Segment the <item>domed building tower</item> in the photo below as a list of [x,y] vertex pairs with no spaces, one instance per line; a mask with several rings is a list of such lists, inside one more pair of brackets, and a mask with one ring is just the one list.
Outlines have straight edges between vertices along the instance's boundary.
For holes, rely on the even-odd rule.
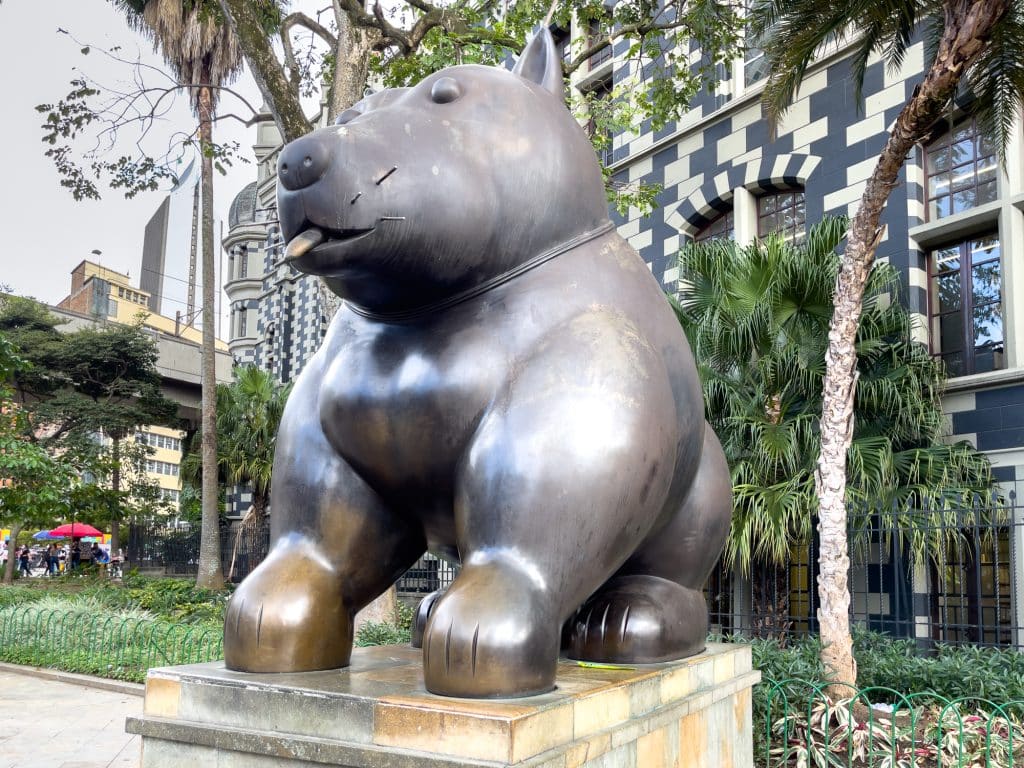
[[295,378],[318,348],[326,330],[328,316],[317,278],[302,274],[282,263],[283,249],[276,213],[276,162],[283,142],[272,118],[264,106],[256,126],[257,138],[254,147],[258,178],[238,192],[229,210],[228,228],[222,244],[228,256],[223,285],[229,304],[230,313],[228,338],[230,351],[238,365],[256,365],[271,372],[280,381],[287,382]]

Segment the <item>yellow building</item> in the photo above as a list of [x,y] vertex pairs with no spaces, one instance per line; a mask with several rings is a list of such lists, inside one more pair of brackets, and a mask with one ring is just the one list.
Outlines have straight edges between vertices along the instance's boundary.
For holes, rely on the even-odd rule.
[[[133,285],[129,276],[89,261],[83,261],[72,270],[71,292],[58,304],[58,308],[95,318],[112,322],[131,324],[141,318],[143,327],[169,335],[177,336],[196,344],[201,343],[202,332],[181,320],[176,320],[151,312],[149,306],[150,294]],[[147,426],[139,429],[131,439],[147,444],[154,451],[146,460],[146,476],[159,487],[164,498],[177,510],[181,489],[180,464],[181,464],[183,431],[160,426]],[[218,352],[227,352],[227,344],[217,339],[216,344]]]

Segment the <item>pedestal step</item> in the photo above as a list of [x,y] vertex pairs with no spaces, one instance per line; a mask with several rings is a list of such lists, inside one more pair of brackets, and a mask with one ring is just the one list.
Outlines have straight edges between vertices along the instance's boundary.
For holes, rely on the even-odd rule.
[[488,700],[450,699],[425,692],[420,651],[398,646],[355,649],[350,667],[336,671],[282,675],[243,674],[225,670],[222,662],[156,669],[149,673],[143,717],[128,720],[128,731],[143,736],[143,768],[193,768],[196,764],[226,768],[320,768],[325,765],[358,768],[450,768],[469,766],[542,768],[752,768],[751,689],[760,677],[751,667],[749,646],[716,643],[700,655],[679,662],[614,669],[561,662],[555,692],[524,699]]

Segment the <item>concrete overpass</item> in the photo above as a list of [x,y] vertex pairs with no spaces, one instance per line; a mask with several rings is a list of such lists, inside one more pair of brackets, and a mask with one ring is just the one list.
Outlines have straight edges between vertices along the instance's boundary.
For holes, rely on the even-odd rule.
[[[197,342],[145,325],[142,330],[154,340],[158,351],[156,366],[162,379],[162,392],[168,398],[178,403],[180,417],[192,426],[198,426],[200,418],[201,388],[201,348]],[[64,331],[73,331],[81,328],[108,325],[111,321],[97,318],[55,306],[47,306],[50,312],[65,321],[58,329]],[[230,383],[233,359],[225,347],[216,351],[216,378],[218,383]]]

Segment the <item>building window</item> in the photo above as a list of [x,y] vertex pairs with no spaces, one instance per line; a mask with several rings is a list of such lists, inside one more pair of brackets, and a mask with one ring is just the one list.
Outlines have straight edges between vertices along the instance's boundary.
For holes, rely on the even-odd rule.
[[930,333],[933,354],[942,358],[949,376],[959,376],[1001,369],[1006,366],[1002,309],[1000,247],[998,235],[990,234],[935,250],[931,255],[930,296]]
[[[586,44],[586,48],[589,49],[603,40],[607,41],[608,37],[602,30],[602,20],[594,19],[589,22],[587,29]],[[593,71],[612,58],[613,53],[611,44],[608,43],[589,58],[588,63],[588,69]]]
[[610,105],[612,97],[612,80],[609,78],[594,85],[587,93],[591,108],[591,117],[586,126],[586,132],[594,144],[600,164],[606,167],[613,162],[613,139],[611,130],[605,129],[598,138],[598,134],[601,129],[600,122],[594,114],[597,111],[607,113],[602,116],[605,121],[611,117],[608,113],[611,109]]
[[927,177],[927,207],[929,220],[937,220],[995,200],[997,196],[997,173],[998,163],[994,146],[979,133],[976,122],[972,119],[941,137],[926,147],[925,166]]
[[732,209],[720,215],[698,231],[694,238],[695,242],[702,242],[716,239],[731,240],[735,240],[735,223]]
[[242,247],[239,252],[239,257],[237,261],[238,273],[238,278],[243,278],[247,277],[248,257],[247,248]]
[[560,58],[564,65],[568,64],[571,60],[571,35],[569,30],[561,27],[551,27],[551,32],[556,48],[560,54]]
[[[768,73],[768,65],[765,55],[764,49],[760,47],[763,37],[756,37],[748,27],[745,33],[744,46],[743,75],[743,87],[748,87],[766,78]],[[749,15],[751,2],[746,2],[746,10]]]
[[247,317],[248,313],[246,309],[242,309],[239,313],[238,326],[238,337],[244,337],[247,335]]
[[804,192],[799,190],[764,196],[758,199],[758,236],[763,237],[772,233],[780,232],[786,241],[795,243],[803,240],[805,233],[805,205]]

